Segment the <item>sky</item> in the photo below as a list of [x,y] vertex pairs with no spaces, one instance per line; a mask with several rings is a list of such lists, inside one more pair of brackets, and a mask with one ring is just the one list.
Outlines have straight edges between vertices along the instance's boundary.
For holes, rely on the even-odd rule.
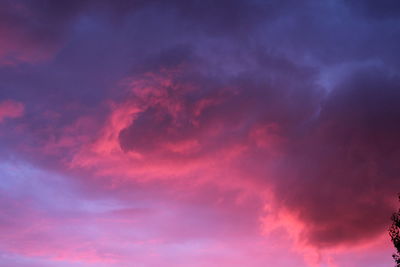
[[400,2],[396,0],[303,0],[0,0],[0,267],[233,267],[385,267],[395,265],[391,256],[394,251],[388,233],[391,214],[398,209],[397,194],[400,190]]

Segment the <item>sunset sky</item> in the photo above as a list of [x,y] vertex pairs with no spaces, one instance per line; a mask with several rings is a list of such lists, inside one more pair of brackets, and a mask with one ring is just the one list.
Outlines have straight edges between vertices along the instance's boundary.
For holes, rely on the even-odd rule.
[[0,0],[0,267],[382,267],[395,266],[391,256],[394,251],[387,231],[392,213],[398,208],[397,195],[400,188],[400,0],[67,0]]

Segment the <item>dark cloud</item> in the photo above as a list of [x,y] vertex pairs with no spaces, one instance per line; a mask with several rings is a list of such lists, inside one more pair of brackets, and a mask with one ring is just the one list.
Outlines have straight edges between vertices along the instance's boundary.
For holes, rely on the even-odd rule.
[[85,16],[100,15],[99,19],[107,18],[114,22],[123,20],[127,16],[129,16],[142,9],[152,9],[154,17],[160,12],[171,13],[189,22],[194,22],[187,25],[188,30],[201,29],[216,33],[229,33],[242,31],[245,32],[250,30],[265,19],[279,16],[279,12],[283,12],[285,7],[288,7],[292,1],[270,1],[266,2],[234,0],[235,1],[199,1],[195,0],[185,1],[178,0],[168,1],[153,0],[149,1],[109,0],[102,0],[98,1],[90,0],[82,0],[84,1],[73,0],[69,1],[65,0],[58,1],[44,0],[34,1],[21,0],[17,1],[2,1],[2,19],[5,26],[21,26],[24,31],[28,31],[32,38],[37,38],[41,40],[48,39],[57,38],[63,35],[68,29],[70,23],[79,16]]
[[[279,123],[284,126],[286,131],[293,129],[297,122],[306,120],[315,110],[321,93],[319,88],[314,82],[315,71],[310,68],[302,68],[285,58],[258,51],[254,70],[245,71],[233,76],[223,76],[215,77],[207,75],[210,66],[201,61],[197,61],[198,56],[191,54],[181,53],[187,50],[170,50],[160,54],[158,61],[154,59],[149,61],[153,67],[154,72],[134,75],[132,86],[133,93],[131,97],[133,102],[140,107],[141,111],[133,117],[133,123],[127,128],[121,131],[119,138],[121,146],[125,151],[133,151],[152,154],[166,146],[184,142],[195,142],[198,149],[193,148],[197,155],[207,153],[211,150],[219,150],[236,142],[246,142],[250,130],[257,124]],[[185,158],[189,155],[184,153]]]
[[400,81],[398,76],[391,76],[384,69],[372,68],[357,72],[351,75],[337,88],[331,93],[323,104],[319,117],[313,126],[307,130],[307,135],[294,140],[287,159],[282,167],[287,178],[278,183],[278,197],[284,204],[300,212],[299,216],[306,224],[305,239],[312,244],[323,247],[367,240],[383,231],[387,224],[387,219],[393,207],[391,200],[400,186],[399,171],[400,144],[398,140],[400,133],[400,128],[397,122],[400,117],[400,110],[397,104],[400,100]]
[[[144,84],[154,89],[144,96],[140,90],[132,96],[143,110],[134,116],[132,124],[121,132],[119,138],[121,147],[126,151],[135,151],[154,159],[159,157],[170,160],[200,158],[236,144],[245,145],[249,149],[244,160],[257,170],[249,171],[275,187],[278,203],[299,214],[299,218],[306,226],[302,237],[304,241],[319,247],[325,247],[356,243],[373,238],[384,230],[392,208],[391,200],[400,186],[398,175],[399,171],[400,145],[398,141],[400,133],[399,121],[400,78],[381,67],[367,67],[352,71],[326,96],[315,82],[314,70],[302,68],[284,58],[266,54],[258,54],[257,72],[244,72],[230,79],[216,80],[193,74],[187,62],[183,69],[173,69],[171,73],[178,74],[169,81],[166,74],[154,73],[145,79]],[[261,170],[270,164],[271,156],[251,147],[252,131],[258,125],[266,125],[277,124],[280,129],[275,133],[286,141],[279,148],[284,155],[274,172],[274,177],[264,178]],[[160,79],[166,83],[153,82]],[[159,60],[164,61],[164,55]]]
[[353,10],[358,13],[366,16],[373,19],[383,20],[388,19],[400,19],[400,3],[395,0],[388,0],[376,1],[372,0],[354,1],[347,1],[345,2],[350,5]]

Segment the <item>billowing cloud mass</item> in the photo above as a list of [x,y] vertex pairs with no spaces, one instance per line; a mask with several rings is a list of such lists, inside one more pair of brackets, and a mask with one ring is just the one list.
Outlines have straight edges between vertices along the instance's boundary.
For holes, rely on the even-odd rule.
[[398,48],[400,44],[400,5],[393,0],[375,1],[276,1],[238,0],[230,1],[160,0],[142,1],[85,0],[81,1],[18,0],[0,2],[0,190],[0,266],[172,266],[333,266],[390,266],[392,249],[387,233],[391,214],[396,208],[396,196],[400,189],[400,69]]

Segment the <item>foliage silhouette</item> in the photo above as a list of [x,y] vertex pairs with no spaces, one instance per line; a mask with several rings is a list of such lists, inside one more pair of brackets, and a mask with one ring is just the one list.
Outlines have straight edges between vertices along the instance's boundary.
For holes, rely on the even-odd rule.
[[[391,218],[392,222],[392,224],[389,229],[389,234],[394,245],[397,251],[397,252],[392,255],[396,263],[395,267],[400,267],[400,208],[398,211],[393,214]],[[399,195],[399,202],[400,200],[400,193]]]

